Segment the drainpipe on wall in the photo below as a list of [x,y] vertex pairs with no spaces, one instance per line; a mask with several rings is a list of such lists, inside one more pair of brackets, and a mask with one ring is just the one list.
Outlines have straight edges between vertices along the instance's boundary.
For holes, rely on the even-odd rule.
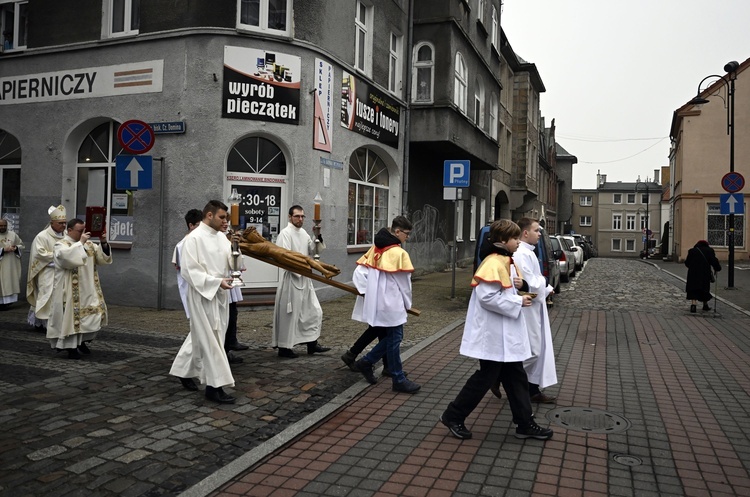
[[413,40],[413,4],[414,0],[409,0],[407,26],[407,47],[406,66],[405,77],[401,80],[406,82],[406,90],[404,118],[404,150],[402,176],[402,207],[401,211],[404,215],[408,214],[409,169],[410,167],[410,109],[412,90],[411,92]]

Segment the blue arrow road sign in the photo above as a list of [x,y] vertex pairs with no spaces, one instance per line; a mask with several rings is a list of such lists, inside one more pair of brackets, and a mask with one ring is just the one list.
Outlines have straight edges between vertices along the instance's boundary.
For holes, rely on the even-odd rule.
[[444,160],[444,176],[443,187],[454,187],[465,188],[470,186],[470,160]]
[[152,189],[152,156],[118,155],[116,158],[116,189],[125,190]]
[[737,214],[744,214],[744,195],[739,193],[732,193],[728,194],[720,194],[720,212],[722,215]]

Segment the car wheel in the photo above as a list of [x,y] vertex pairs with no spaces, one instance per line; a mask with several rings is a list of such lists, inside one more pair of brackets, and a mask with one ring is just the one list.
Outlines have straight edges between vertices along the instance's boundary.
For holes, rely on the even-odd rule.
[[569,275],[567,274],[561,274],[561,276],[560,278],[562,282],[569,282]]

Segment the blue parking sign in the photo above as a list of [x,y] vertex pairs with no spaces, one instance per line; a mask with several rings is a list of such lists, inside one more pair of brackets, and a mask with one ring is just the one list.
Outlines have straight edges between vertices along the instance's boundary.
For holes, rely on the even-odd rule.
[[451,187],[466,188],[470,186],[470,160],[444,160],[444,176],[443,187]]

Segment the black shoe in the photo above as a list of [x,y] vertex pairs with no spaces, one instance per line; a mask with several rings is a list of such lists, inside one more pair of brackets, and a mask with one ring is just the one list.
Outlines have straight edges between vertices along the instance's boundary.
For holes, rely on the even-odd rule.
[[703,311],[707,311],[711,310],[711,307],[706,303],[704,303],[702,309]]
[[312,355],[316,353],[321,353],[326,352],[331,350],[331,348],[329,347],[324,347],[320,345],[316,340],[315,342],[311,342],[307,344],[307,351],[308,355]]
[[86,342],[82,342],[78,347],[78,351],[82,354],[87,355],[91,354],[91,352],[90,350],[85,343]]
[[230,351],[227,351],[227,356],[229,364],[239,364],[244,362],[243,358],[239,357],[235,355]]
[[439,419],[442,424],[447,427],[452,435],[456,438],[464,440],[472,438],[472,434],[466,427],[463,423],[457,422],[446,421],[443,413]]
[[278,355],[279,357],[288,358],[298,358],[299,356],[292,349],[284,348],[279,348],[278,351]]
[[535,438],[533,439],[546,440],[552,438],[553,434],[552,430],[547,428],[543,428],[539,426],[532,420],[530,424],[524,427],[520,426],[517,427],[515,437],[520,439]]
[[72,348],[74,349],[67,349],[68,355],[68,359],[80,360],[81,359],[81,355],[76,348]]
[[180,381],[182,385],[186,390],[193,391],[198,391],[198,387],[192,378],[185,378],[179,377]]
[[224,392],[222,388],[216,388],[208,386],[206,388],[205,397],[209,400],[222,404],[234,404],[236,399],[233,397],[228,395]]
[[358,371],[355,366],[357,356],[348,350],[341,356],[341,360],[348,366],[350,370],[357,372]]
[[692,313],[696,313],[697,311],[697,306],[693,304],[693,305],[690,306],[690,312]]
[[392,391],[404,393],[408,393],[412,394],[417,392],[421,389],[421,385],[418,384],[406,378],[403,382],[393,383],[392,387]]
[[[393,375],[392,374],[390,370],[384,367],[381,373],[382,376],[392,378]],[[402,371],[402,372],[406,378],[407,375],[407,373],[406,371]]]
[[360,359],[354,364],[357,369],[365,378],[370,384],[376,384],[377,380],[374,375],[373,369],[373,365],[364,359]]
[[238,342],[233,345],[227,347],[226,346],[227,350],[235,351],[239,351],[248,350],[249,346]]
[[502,394],[500,388],[501,383],[500,382],[493,384],[490,388],[490,390],[494,396],[495,396],[499,399],[502,399]]

